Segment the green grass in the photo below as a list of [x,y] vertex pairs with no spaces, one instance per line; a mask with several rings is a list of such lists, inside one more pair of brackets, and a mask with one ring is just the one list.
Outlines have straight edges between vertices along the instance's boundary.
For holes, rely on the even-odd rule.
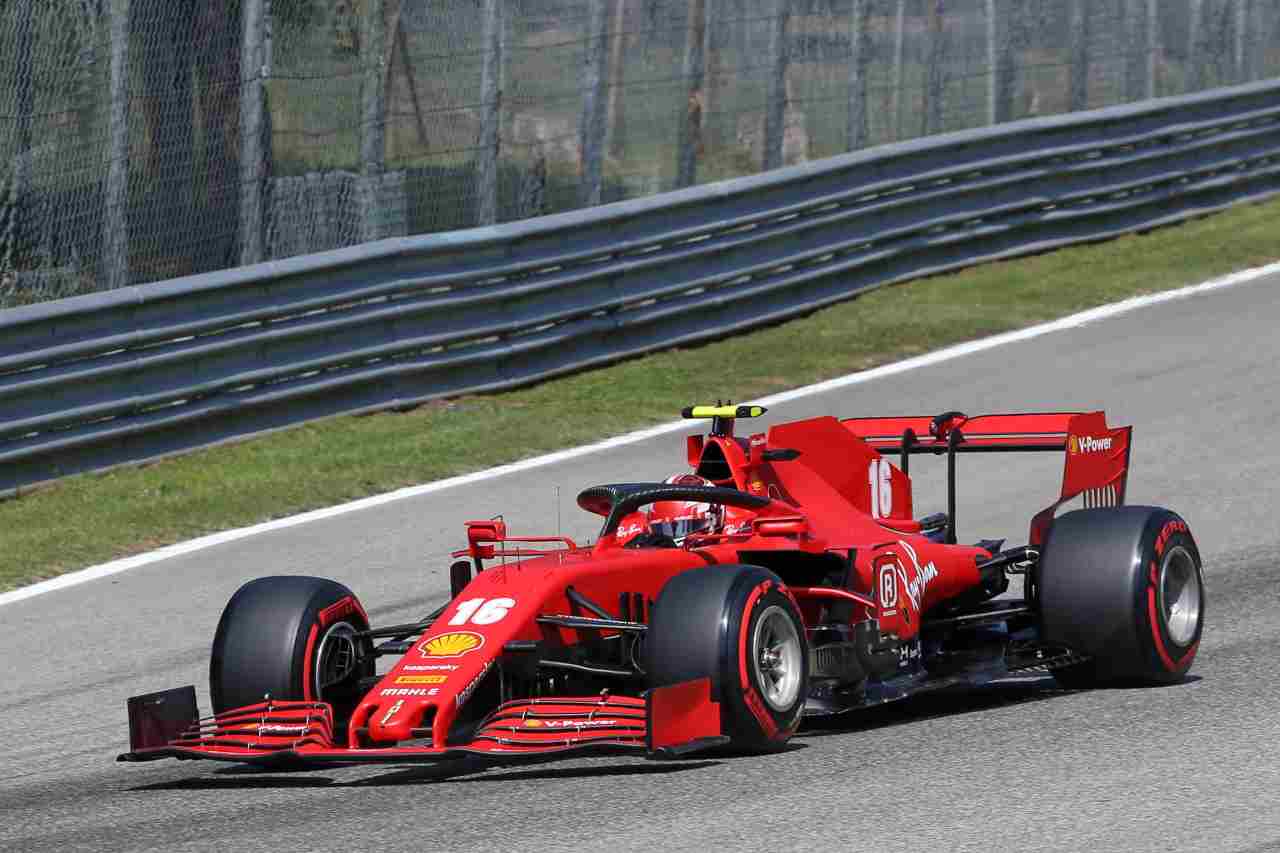
[[[672,419],[683,405],[720,398],[747,399],[858,370],[962,341],[1030,325],[1128,296],[1180,286],[1276,259],[1280,201],[1272,201],[1144,235],[998,264],[883,289],[796,321],[693,349],[672,350],[509,393],[465,398],[405,412],[329,419],[238,444],[209,449],[143,467],[75,477],[0,504],[0,589],[10,588],[98,562],[218,530],[240,526],[514,460]],[[588,409],[596,414],[590,420],[566,414]]]

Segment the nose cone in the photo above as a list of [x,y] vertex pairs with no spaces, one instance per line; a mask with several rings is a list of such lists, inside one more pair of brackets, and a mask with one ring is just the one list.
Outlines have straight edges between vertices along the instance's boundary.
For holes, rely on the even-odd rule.
[[423,695],[389,696],[380,697],[376,707],[368,719],[368,733],[370,740],[376,743],[391,743],[411,739],[413,729],[421,726],[421,722],[428,714],[434,704],[424,694],[439,692],[435,689],[415,689]]

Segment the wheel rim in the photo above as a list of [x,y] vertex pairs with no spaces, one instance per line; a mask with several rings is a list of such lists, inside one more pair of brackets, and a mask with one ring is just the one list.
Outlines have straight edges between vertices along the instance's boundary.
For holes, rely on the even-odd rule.
[[343,621],[331,625],[321,637],[317,647],[312,687],[317,700],[324,700],[326,693],[332,693],[352,676],[355,671],[358,659],[355,642],[356,628],[347,622]]
[[1180,646],[1187,646],[1194,636],[1199,623],[1202,595],[1200,582],[1194,559],[1184,546],[1175,546],[1165,555],[1160,571],[1159,589],[1160,607],[1167,632],[1174,643]]
[[801,688],[802,666],[802,650],[799,635],[789,614],[779,605],[771,605],[765,610],[756,624],[753,634],[751,655],[757,683],[760,687],[764,700],[773,710],[781,712],[789,710],[795,703]]

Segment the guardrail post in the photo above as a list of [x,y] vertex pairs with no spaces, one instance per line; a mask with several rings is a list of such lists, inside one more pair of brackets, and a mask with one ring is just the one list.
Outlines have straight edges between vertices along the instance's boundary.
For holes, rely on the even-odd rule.
[[255,264],[263,259],[263,185],[266,177],[262,122],[265,105],[264,80],[266,72],[265,37],[266,0],[243,0],[242,21],[240,116],[241,127],[240,138],[240,265]]
[[1087,108],[1088,98],[1089,54],[1089,34],[1088,21],[1090,9],[1090,0],[1072,0],[1070,24],[1070,53],[1069,110],[1079,111]]
[[109,290],[129,284],[128,185],[130,145],[129,140],[129,68],[130,0],[110,0],[110,41],[109,160],[103,214],[103,275]]
[[683,69],[686,86],[685,109],[681,112],[678,130],[676,187],[685,187],[695,185],[698,154],[703,145],[702,134],[702,119],[705,102],[704,78],[705,72],[705,37],[708,24],[707,15],[707,0],[690,0]]
[[847,132],[847,147],[849,151],[858,150],[866,146],[868,141],[867,96],[868,85],[867,74],[870,57],[870,48],[868,26],[870,0],[852,0],[850,27],[849,94]]
[[378,240],[382,235],[378,202],[378,183],[385,168],[385,94],[386,66],[384,0],[364,0],[364,15],[360,45],[360,56],[362,72],[361,99],[361,177],[360,184],[361,228],[360,241]]
[[1012,10],[1007,0],[986,0],[986,15],[989,75],[988,80],[988,124],[993,125],[1010,121],[1013,117],[1014,70],[1010,20]]
[[896,5],[891,88],[890,121],[893,142],[902,140],[903,99],[905,82],[903,72],[905,25],[905,12],[906,0],[896,0]]
[[608,6],[606,0],[590,0],[589,29],[583,78],[583,108],[580,131],[581,165],[580,199],[583,206],[595,206],[602,202],[603,161],[605,149],[607,101],[605,89],[608,53]]
[[788,98],[787,75],[789,59],[788,30],[790,14],[790,0],[775,0],[775,17],[770,31],[768,64],[769,72],[764,127],[764,169],[769,170],[779,168],[783,163],[782,151]]
[[500,88],[502,58],[502,0],[484,0],[483,9],[482,42],[483,59],[481,73],[480,112],[481,123],[477,164],[477,224],[490,225],[497,221],[498,198],[498,162],[500,151],[500,126],[502,92]]

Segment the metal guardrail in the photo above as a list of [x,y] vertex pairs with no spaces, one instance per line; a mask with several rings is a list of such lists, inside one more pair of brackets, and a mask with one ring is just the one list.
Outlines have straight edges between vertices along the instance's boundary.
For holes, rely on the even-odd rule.
[[505,388],[648,351],[708,339],[802,314],[881,285],[973,264],[1146,229],[1280,192],[1280,81],[932,137],[688,190],[512,224],[400,239],[0,312],[0,493],[68,474],[158,456],[329,415],[406,406],[445,396]]

